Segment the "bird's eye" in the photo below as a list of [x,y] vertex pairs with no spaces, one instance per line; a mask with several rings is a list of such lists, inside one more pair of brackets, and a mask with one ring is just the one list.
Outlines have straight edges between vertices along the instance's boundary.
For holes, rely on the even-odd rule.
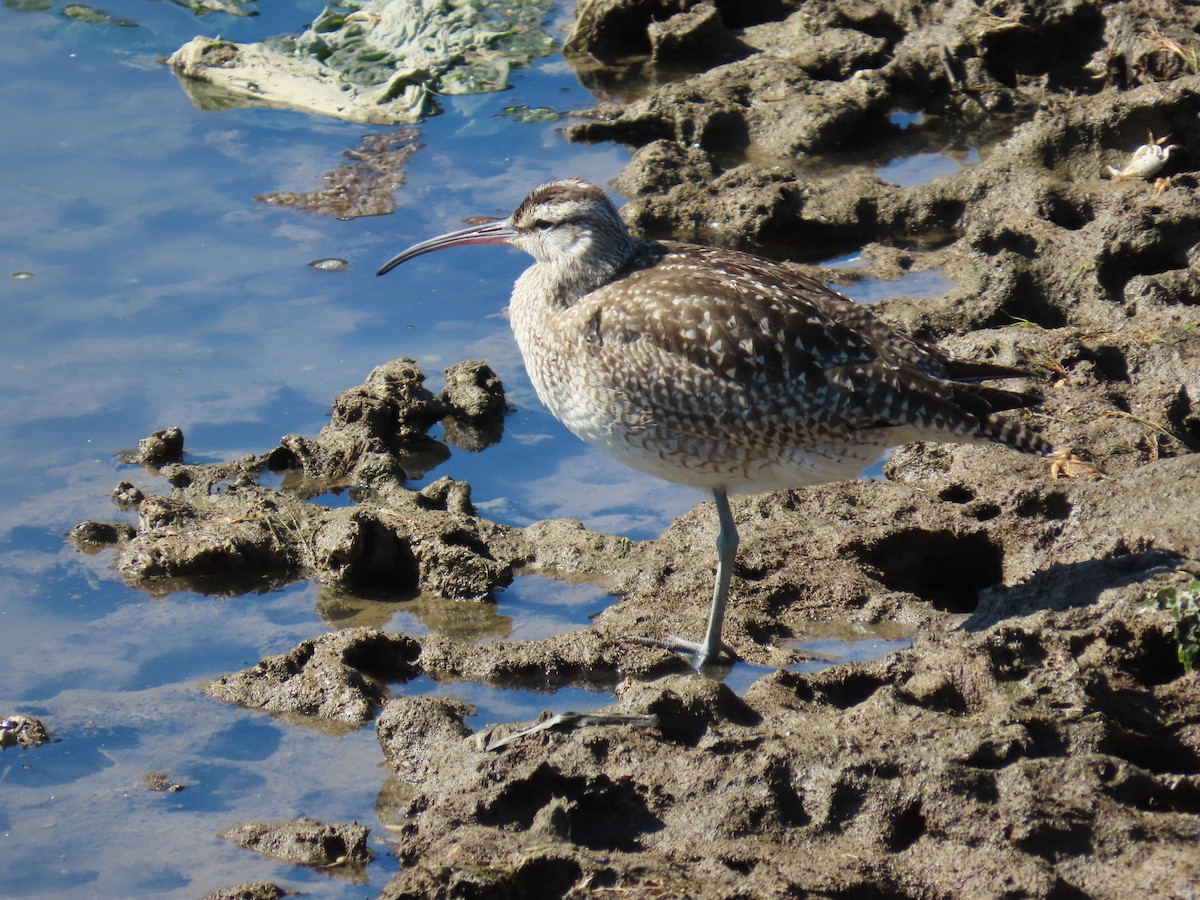
[[537,219],[532,223],[531,227],[536,230],[543,231],[548,231],[553,227],[553,223],[545,219]]

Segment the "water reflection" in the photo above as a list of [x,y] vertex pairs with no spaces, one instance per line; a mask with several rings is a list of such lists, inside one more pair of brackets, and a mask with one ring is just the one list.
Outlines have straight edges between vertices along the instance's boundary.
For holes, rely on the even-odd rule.
[[475,707],[475,713],[463,721],[476,732],[490,724],[532,722],[544,712],[559,713],[570,711],[583,712],[601,708],[615,702],[616,698],[610,690],[594,691],[576,687],[563,687],[542,693],[524,689],[520,690],[486,685],[470,682],[434,682],[422,676],[395,690],[406,695],[423,695],[430,694],[450,697],[468,702]]
[[[858,302],[870,304],[895,297],[907,297],[915,299],[931,298],[946,293],[955,283],[936,268],[916,269],[910,268],[895,279],[873,278],[861,278],[844,285],[837,285],[835,289],[840,293]],[[867,263],[863,251],[857,250],[827,260],[821,263],[824,268],[836,270],[865,267]],[[921,251],[907,251],[901,262],[903,266],[912,267],[921,256]]]
[[863,278],[846,285],[838,286],[837,290],[851,299],[864,304],[871,304],[896,297],[905,297],[915,299],[925,299],[939,296],[945,293],[953,287],[954,282],[936,269],[909,272],[894,280],[871,278]]
[[453,600],[425,593],[408,598],[373,598],[327,586],[320,587],[316,612],[333,628],[372,626],[415,636],[432,632],[455,640],[474,643],[495,640],[526,641],[537,640],[587,627],[592,616],[617,601],[604,588],[586,583],[568,583],[544,576],[531,574],[518,576],[492,600]]
[[875,174],[884,181],[904,187],[913,187],[927,184],[939,178],[956,174],[964,167],[976,164],[980,161],[979,149],[971,148],[956,151],[934,152],[925,152],[895,159],[878,169]]
[[874,660],[911,647],[913,642],[913,628],[894,622],[869,623],[812,621],[803,627],[807,636],[792,645],[811,658],[790,666],[789,670],[811,675],[839,663]]

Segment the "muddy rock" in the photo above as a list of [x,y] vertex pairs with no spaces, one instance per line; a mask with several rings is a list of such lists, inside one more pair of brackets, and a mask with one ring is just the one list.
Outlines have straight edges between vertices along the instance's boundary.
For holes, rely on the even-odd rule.
[[161,793],[179,793],[189,786],[180,782],[173,781],[169,773],[161,772],[146,772],[141,777],[141,784],[146,790]]
[[203,896],[202,900],[277,900],[295,892],[269,881],[253,881],[230,888],[222,888],[211,893]]
[[72,529],[68,536],[71,541],[77,548],[85,551],[116,544],[132,539],[136,534],[136,530],[133,526],[123,523],[105,523],[88,521],[79,524]]
[[5,750],[11,747],[18,747],[25,749],[39,746],[48,743],[57,742],[50,735],[44,724],[37,718],[22,715],[0,716],[0,750]]
[[[117,567],[128,582],[158,595],[183,588],[218,594],[265,590],[306,577],[350,589],[387,592],[405,600],[415,591],[428,590],[450,598],[481,600],[512,580],[514,566],[535,559],[539,551],[528,546],[519,532],[472,515],[468,490],[435,483],[419,494],[404,488],[394,470],[381,467],[372,471],[381,478],[356,506],[331,509],[306,501],[295,493],[265,488],[257,484],[228,484],[212,494],[201,484],[190,483],[170,494],[150,496],[141,504],[137,533],[118,545]],[[81,533],[101,534],[118,528],[128,538],[127,525],[83,524]]]
[[[533,564],[541,552],[522,539],[521,533],[475,516],[468,487],[442,478],[416,493],[405,488],[404,480],[442,462],[451,450],[424,434],[431,425],[453,412],[460,436],[479,450],[498,435],[506,407],[501,383],[489,367],[476,361],[448,369],[446,400],[424,387],[424,374],[413,360],[400,359],[376,368],[363,384],[340,394],[330,422],[315,438],[291,435],[272,451],[228,462],[204,465],[166,464],[156,470],[173,490],[148,496],[129,485],[120,495],[137,504],[140,519],[135,530],[125,523],[81,523],[70,536],[81,550],[118,545],[117,566],[126,580],[157,595],[184,588],[223,595],[268,590],[301,578],[313,578],[339,588],[386,593],[404,600],[423,590],[454,599],[483,600],[511,581],[515,566]],[[331,509],[308,501],[318,495],[352,487],[361,492],[358,505]],[[286,470],[279,491],[257,483],[266,469]],[[494,427],[493,438],[480,437]]]
[[331,420],[315,439],[290,434],[282,440],[282,450],[272,455],[271,463],[274,468],[301,467],[307,477],[329,480],[345,479],[352,480],[356,465],[360,460],[379,454],[394,454],[407,442],[423,437],[429,428],[450,411],[446,404],[424,386],[425,375],[415,361],[405,358],[382,365],[373,370],[363,384],[342,393],[334,401]]
[[205,895],[201,900],[277,900],[293,893],[271,882],[259,881],[217,890]]
[[417,674],[411,663],[420,651],[410,638],[387,635],[375,629],[357,628],[337,632],[303,642],[290,653],[266,658],[253,668],[219,678],[206,686],[206,692],[215,699],[273,713],[320,719],[350,725],[362,725],[373,716],[385,694],[383,680],[406,680]]
[[366,216],[390,214],[396,210],[394,192],[405,184],[405,168],[410,158],[423,146],[417,139],[419,131],[412,128],[400,128],[387,133],[366,135],[357,148],[342,153],[350,162],[322,175],[323,188],[305,192],[272,192],[254,197],[261,202],[279,206],[290,206],[344,220]]
[[131,459],[144,465],[156,467],[171,463],[183,462],[184,436],[179,426],[173,426],[167,429],[153,432],[150,436],[140,440],[136,454],[131,454]]
[[144,495],[141,490],[128,481],[121,481],[114,490],[112,495],[114,502],[121,509],[126,509],[135,508],[144,499]]
[[373,856],[366,844],[370,829],[355,823],[322,823],[312,819],[302,818],[290,822],[270,823],[248,823],[235,826],[223,832],[220,836],[242,847],[283,862],[331,870],[338,867],[361,869]]
[[448,477],[443,477],[431,483],[417,492],[418,503],[428,509],[444,511],[455,516],[466,517],[473,517],[477,514],[471,500],[471,491],[469,483],[456,481]]
[[506,411],[504,389],[498,375],[483,361],[469,360],[454,365],[445,369],[445,386],[441,398],[460,418],[471,420],[501,418]]
[[409,782],[418,783],[425,780],[440,764],[429,755],[431,751],[437,754],[450,752],[464,765],[473,749],[466,740],[472,733],[463,720],[474,712],[470,705],[450,698],[431,696],[414,696],[388,700],[376,722],[376,731],[386,759],[393,772]]
[[648,652],[624,643],[620,632],[583,630],[566,633],[535,641],[512,641],[488,644],[467,644],[436,635],[422,636],[419,665],[424,673],[437,680],[467,680],[500,686],[549,691],[568,684],[595,689],[611,689],[624,677],[654,677],[672,672],[687,671],[687,664],[679,658],[663,652]]
[[254,881],[229,888],[222,888],[211,893],[203,896],[202,900],[278,900],[295,892],[286,888],[282,888],[272,881]]
[[508,410],[502,383],[498,375],[483,361],[472,360],[455,364],[445,370],[445,386],[440,398],[451,411],[442,422],[445,441],[455,447],[472,452],[478,452],[498,442],[502,437],[504,417]]
[[709,63],[738,56],[744,52],[743,46],[725,26],[720,13],[712,3],[701,3],[662,22],[653,21],[647,26],[652,59],[655,64],[680,64]]
[[[235,592],[286,582],[300,570],[299,547],[287,537],[286,530],[273,528],[273,515],[279,507],[276,493],[254,485],[239,487],[231,485],[217,495],[193,490],[148,498],[140,505],[137,535],[122,546],[118,566],[129,581],[170,588],[174,579],[189,578],[217,593]],[[294,519],[293,538],[301,519]]]

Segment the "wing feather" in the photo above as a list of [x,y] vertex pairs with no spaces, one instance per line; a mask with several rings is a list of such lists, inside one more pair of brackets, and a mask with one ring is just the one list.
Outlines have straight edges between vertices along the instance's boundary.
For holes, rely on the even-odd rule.
[[854,431],[895,426],[958,434],[983,433],[995,409],[1026,405],[1033,396],[969,383],[984,378],[1027,374],[1000,366],[955,360],[888,327],[866,309],[815,280],[785,267],[733,251],[647,241],[644,249],[614,282],[591,293],[573,309],[594,351],[607,357],[599,367],[634,405],[675,428],[748,446],[791,446],[813,440],[853,440]]

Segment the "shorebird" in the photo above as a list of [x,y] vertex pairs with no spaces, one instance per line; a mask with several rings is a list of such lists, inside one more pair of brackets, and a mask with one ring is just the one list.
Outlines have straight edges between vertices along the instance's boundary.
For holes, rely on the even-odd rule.
[[857,477],[895,446],[917,440],[1000,443],[1028,453],[1051,454],[1051,445],[1025,426],[995,413],[1032,404],[1033,396],[978,383],[985,379],[1024,376],[1030,373],[989,363],[959,360],[888,327],[864,307],[780,263],[738,251],[633,237],[604,191],[588,181],[573,178],[550,182],[534,189],[508,218],[455,231],[411,246],[379,268],[379,276],[422,254],[466,244],[506,244],[523,250],[536,260],[516,281],[509,308],[510,320],[527,372],[541,402],[577,436],[640,471],[712,492],[719,523],[715,584],[706,633],[698,642],[674,637],[631,639],[686,655],[699,670],[723,652],[722,629],[739,538],[728,500],[729,492],[765,492]]

